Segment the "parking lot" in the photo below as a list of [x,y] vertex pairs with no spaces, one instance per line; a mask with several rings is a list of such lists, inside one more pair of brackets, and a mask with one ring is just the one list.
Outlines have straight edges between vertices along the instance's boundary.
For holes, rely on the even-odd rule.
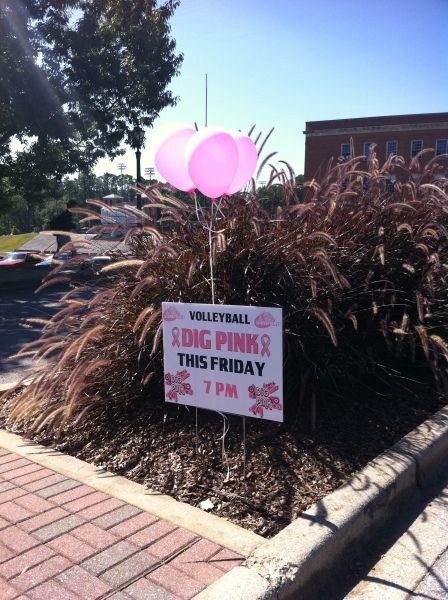
[[27,319],[34,317],[48,319],[57,312],[58,300],[65,290],[45,290],[38,294],[34,294],[35,286],[31,285],[17,289],[6,288],[0,289],[0,385],[12,382],[26,375],[34,367],[30,356],[19,359],[8,358],[19,351],[22,345],[35,339],[39,336],[41,326],[34,323],[28,323]]

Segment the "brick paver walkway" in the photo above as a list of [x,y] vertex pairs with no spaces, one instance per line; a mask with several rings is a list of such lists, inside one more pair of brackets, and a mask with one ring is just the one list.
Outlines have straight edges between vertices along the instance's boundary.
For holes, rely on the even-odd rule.
[[195,534],[96,490],[0,448],[0,600],[37,600],[104,600],[170,600],[191,598],[243,560],[241,556]]

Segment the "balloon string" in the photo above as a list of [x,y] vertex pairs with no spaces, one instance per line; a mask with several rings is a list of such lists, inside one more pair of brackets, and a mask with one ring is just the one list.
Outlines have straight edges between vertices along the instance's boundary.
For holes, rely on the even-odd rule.
[[[215,201],[212,201],[210,207],[210,224],[208,228],[204,225],[208,230],[209,256],[211,286],[212,304],[215,304],[214,272],[213,257],[212,240],[213,224]],[[227,434],[229,430],[229,422],[226,416],[222,412],[216,411],[222,416],[223,422],[223,433],[221,439],[222,462],[226,464],[227,468],[227,475],[225,481],[230,480],[230,467],[225,448],[225,442]],[[216,205],[216,209],[223,214],[220,207],[221,198],[219,204]]]
[[222,210],[221,211],[221,206],[224,196],[222,196],[222,198],[221,196],[216,204],[216,208],[217,212],[216,214],[218,217],[218,212],[222,215],[223,219],[225,216]]
[[211,280],[211,286],[212,304],[215,304],[214,278],[213,256],[212,243],[212,239],[213,217],[213,213],[214,203],[211,203],[210,212],[210,226],[208,229],[209,253],[210,274]]
[[201,223],[201,219],[199,215],[199,210],[203,218],[204,216],[203,210],[200,204],[197,200],[196,194],[193,193],[192,198],[194,199],[195,205],[196,216],[199,223]]

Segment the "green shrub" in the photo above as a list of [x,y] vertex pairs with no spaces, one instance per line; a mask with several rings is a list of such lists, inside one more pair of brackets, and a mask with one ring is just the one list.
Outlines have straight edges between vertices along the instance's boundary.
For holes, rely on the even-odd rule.
[[[262,209],[256,194],[239,194],[222,201],[223,216],[216,220],[213,241],[216,298],[219,303],[283,307],[284,315],[284,351],[285,411],[287,423],[293,424],[316,398],[334,398],[336,408],[340,396],[382,393],[401,387],[411,393],[415,378],[432,382],[434,391],[447,392],[447,346],[448,200],[446,179],[434,179],[446,157],[435,157],[423,169],[417,156],[407,167],[401,157],[392,157],[381,168],[373,156],[364,172],[357,158],[329,169],[323,181],[304,184],[304,204],[296,201],[294,173],[282,173],[282,202],[274,218]],[[37,374],[32,384],[18,396],[9,395],[6,406],[9,423],[35,431],[58,432],[69,419],[83,419],[91,409],[101,410],[101,403],[142,404],[164,411],[161,309],[161,301],[211,302],[207,230],[197,222],[194,207],[168,195],[165,189],[155,186],[145,190],[150,203],[162,210],[161,221],[171,226],[162,234],[146,215],[143,230],[127,234],[134,257],[121,259],[103,270],[111,276],[89,301],[75,288],[63,297],[63,309],[45,326],[39,344],[29,344],[23,351],[53,359]],[[397,179],[391,189],[390,177]]]

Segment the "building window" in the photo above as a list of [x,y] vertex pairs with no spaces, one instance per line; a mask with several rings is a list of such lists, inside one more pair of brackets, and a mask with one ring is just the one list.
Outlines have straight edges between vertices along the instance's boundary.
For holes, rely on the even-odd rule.
[[370,152],[370,148],[373,144],[373,142],[365,142],[363,146],[364,151],[363,152],[365,159],[368,159],[369,157]]
[[351,156],[351,147],[350,143],[345,143],[341,144],[341,156],[344,161],[349,160]]
[[389,158],[390,155],[397,155],[398,149],[398,142],[396,141],[387,141],[386,146],[386,158]]
[[448,139],[437,139],[436,142],[436,155],[447,154],[448,154]]
[[411,157],[414,157],[422,150],[423,146],[423,141],[421,140],[412,140],[411,145]]

